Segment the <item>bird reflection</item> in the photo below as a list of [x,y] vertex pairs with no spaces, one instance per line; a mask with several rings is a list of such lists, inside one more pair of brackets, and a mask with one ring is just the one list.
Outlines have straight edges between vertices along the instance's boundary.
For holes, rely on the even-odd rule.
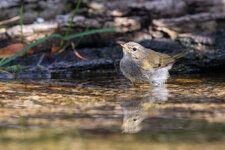
[[[166,87],[165,86],[161,86],[159,87],[153,87],[149,88],[148,96],[144,95],[146,96],[127,98],[121,98],[122,104],[121,106],[123,110],[123,117],[122,132],[125,133],[135,133],[139,132],[142,128],[140,123],[148,117],[152,117],[157,115],[158,111],[155,107],[154,109],[154,104],[161,102],[167,101],[168,97],[168,91]],[[141,89],[137,89],[136,92],[140,92]]]

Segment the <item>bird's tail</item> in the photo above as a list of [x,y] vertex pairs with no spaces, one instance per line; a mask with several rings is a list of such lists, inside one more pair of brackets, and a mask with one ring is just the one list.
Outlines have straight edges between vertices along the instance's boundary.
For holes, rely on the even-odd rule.
[[172,57],[175,59],[178,59],[188,54],[188,52],[183,52],[179,53]]

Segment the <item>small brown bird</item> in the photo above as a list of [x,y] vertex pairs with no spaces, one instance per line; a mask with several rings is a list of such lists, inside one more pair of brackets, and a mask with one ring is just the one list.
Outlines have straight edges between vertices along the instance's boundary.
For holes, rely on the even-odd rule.
[[187,52],[182,52],[174,56],[171,56],[157,52],[154,51],[150,49],[148,49],[135,42],[127,42],[129,43],[121,44],[121,45],[123,49],[123,57],[120,62],[120,68],[124,76],[130,80],[133,84],[134,85],[137,83],[149,83],[155,85],[160,85],[166,82],[169,76],[169,74],[168,70],[172,68],[172,66],[175,62],[175,60],[187,54]]

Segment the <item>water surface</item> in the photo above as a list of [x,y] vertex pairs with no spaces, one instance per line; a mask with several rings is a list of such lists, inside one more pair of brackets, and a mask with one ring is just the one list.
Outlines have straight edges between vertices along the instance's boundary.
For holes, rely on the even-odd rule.
[[58,79],[44,80],[17,80],[1,81],[0,88],[0,149],[38,149],[63,149],[67,150],[74,149],[153,149],[157,150],[192,149],[214,149],[221,150],[225,148],[225,78],[223,74],[200,75],[196,74],[190,75],[173,75],[166,86],[154,87],[147,85],[142,85],[133,88],[129,81],[120,76],[106,76],[82,79],[70,79],[62,80]]

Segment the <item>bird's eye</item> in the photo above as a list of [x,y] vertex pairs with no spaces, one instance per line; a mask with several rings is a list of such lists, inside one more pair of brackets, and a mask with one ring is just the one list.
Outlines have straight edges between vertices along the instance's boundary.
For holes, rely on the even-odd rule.
[[137,49],[138,48],[133,48],[133,51],[136,51]]
[[134,118],[133,121],[136,121],[138,119]]

